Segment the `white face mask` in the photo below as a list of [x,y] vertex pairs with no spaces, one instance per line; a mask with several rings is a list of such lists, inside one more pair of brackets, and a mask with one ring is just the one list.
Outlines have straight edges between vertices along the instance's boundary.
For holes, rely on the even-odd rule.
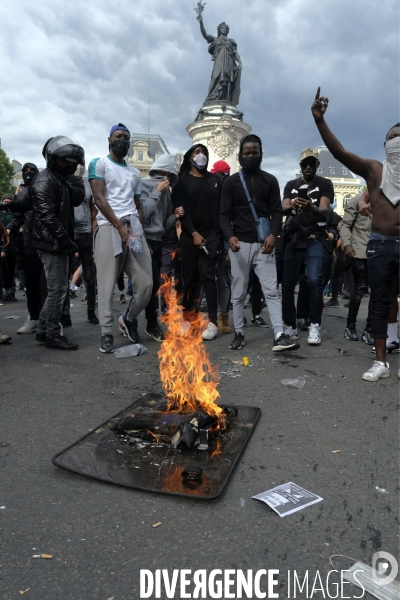
[[400,135],[387,141],[385,144],[386,159],[383,163],[383,168],[381,188],[385,195],[393,205],[397,204],[400,199]]
[[200,170],[204,169],[206,166],[208,161],[207,156],[201,153],[199,154],[198,154],[194,157],[193,162],[194,166]]

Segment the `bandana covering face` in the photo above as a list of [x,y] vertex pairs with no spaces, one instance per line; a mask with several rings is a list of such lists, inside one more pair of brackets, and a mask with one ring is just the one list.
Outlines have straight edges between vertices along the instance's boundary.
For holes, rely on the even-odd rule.
[[193,164],[197,169],[201,170],[205,168],[207,164],[208,160],[206,156],[204,154],[200,153],[201,154],[198,154],[194,157]]
[[383,163],[383,168],[381,188],[384,194],[393,205],[396,205],[400,199],[400,136],[398,136],[385,142],[386,159]]

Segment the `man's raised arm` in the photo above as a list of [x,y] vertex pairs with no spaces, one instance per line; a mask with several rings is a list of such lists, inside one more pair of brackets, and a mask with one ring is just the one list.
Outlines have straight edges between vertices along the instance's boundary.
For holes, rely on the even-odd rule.
[[366,179],[369,177],[373,163],[377,162],[370,159],[363,159],[353,153],[346,150],[332,132],[326,123],[324,117],[326,111],[328,107],[329,99],[325,97],[320,97],[320,88],[319,86],[313,103],[311,109],[314,119],[324,143],[335,158],[352,171]]

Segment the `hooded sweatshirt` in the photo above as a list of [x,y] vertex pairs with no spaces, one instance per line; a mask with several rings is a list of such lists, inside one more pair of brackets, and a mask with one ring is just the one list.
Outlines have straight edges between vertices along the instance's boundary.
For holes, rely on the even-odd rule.
[[156,171],[163,171],[172,175],[173,178],[171,182],[172,187],[176,183],[178,176],[174,163],[174,157],[169,154],[164,154],[155,160],[149,172],[149,177],[143,179],[141,197],[140,201],[144,220],[143,226],[146,237],[151,240],[161,241],[165,231],[175,225],[175,220],[169,188],[162,193],[156,189],[157,185],[165,180],[166,177],[156,174]]
[[[185,154],[179,173],[178,182],[172,192],[172,201],[175,208],[181,206],[185,209],[185,216],[180,218],[183,232],[191,235],[196,231],[206,237],[207,241],[211,241],[221,237],[221,231],[219,223],[219,212],[221,183],[219,177],[208,172],[206,167],[202,172],[204,178],[199,178],[195,177],[189,173],[191,166],[190,157],[194,149],[200,146],[208,159],[208,148],[202,144],[196,143]],[[206,197],[208,202],[209,210],[205,213],[203,203],[198,205],[195,198],[191,195],[191,191],[195,183],[204,184],[202,198]]]
[[[235,173],[225,180],[222,187],[221,204],[219,219],[224,236],[227,240],[234,235],[240,241],[250,243],[257,243],[257,236],[256,223],[250,208],[240,177],[239,173]],[[242,164],[242,145],[248,141],[249,136],[245,136],[240,142],[239,161],[242,166],[245,181],[256,212],[258,217],[264,217],[271,220],[271,234],[277,237],[282,233],[282,210],[279,183],[273,175],[260,169],[253,173],[248,173]],[[260,145],[261,154],[262,156],[262,147],[261,138],[256,138]],[[260,164],[262,159],[260,156]]]

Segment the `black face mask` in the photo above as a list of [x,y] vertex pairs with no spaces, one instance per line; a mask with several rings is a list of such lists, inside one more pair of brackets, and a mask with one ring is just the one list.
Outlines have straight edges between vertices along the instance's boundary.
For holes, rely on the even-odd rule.
[[22,177],[25,185],[28,186],[32,180],[35,175],[35,173],[28,171],[27,171],[23,173]]
[[62,177],[66,177],[74,174],[77,167],[77,165],[75,164],[68,165],[66,166],[62,166],[57,163],[56,168],[56,172]]
[[130,142],[127,140],[123,139],[119,139],[114,141],[110,143],[110,148],[113,152],[118,158],[124,158],[127,154],[130,146]]
[[247,157],[241,157],[240,161],[243,167],[247,172],[251,173],[255,173],[259,168],[261,164],[262,158],[261,156],[249,156]]

